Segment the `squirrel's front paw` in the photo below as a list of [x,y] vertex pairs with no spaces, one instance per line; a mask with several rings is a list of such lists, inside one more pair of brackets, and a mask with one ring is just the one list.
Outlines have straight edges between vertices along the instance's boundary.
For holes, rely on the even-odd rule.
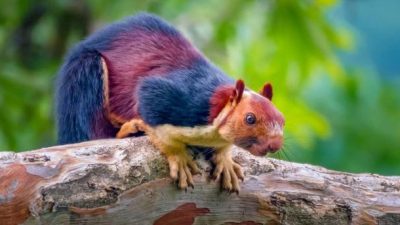
[[175,179],[173,180],[178,180],[178,184],[179,188],[184,189],[185,189],[189,186],[193,188],[194,184],[192,174],[197,174],[201,172],[198,168],[197,164],[187,155],[172,155],[167,158],[169,163],[170,173],[171,178]]
[[214,158],[215,168],[213,174],[213,178],[216,180],[222,179],[221,180],[222,189],[228,190],[229,191],[238,193],[240,189],[239,183],[239,179],[243,181],[244,177],[242,170],[240,165],[233,161],[231,157],[221,157],[220,155],[216,155]]

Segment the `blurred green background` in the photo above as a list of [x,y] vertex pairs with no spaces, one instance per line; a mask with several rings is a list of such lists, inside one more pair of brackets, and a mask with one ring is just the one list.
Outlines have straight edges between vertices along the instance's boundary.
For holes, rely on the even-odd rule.
[[50,1],[14,0],[16,1],[0,1],[0,150],[20,151],[55,145],[53,86],[57,71],[67,50],[86,36],[104,25],[141,11],[153,12],[163,17],[175,25],[200,49],[213,61],[231,75],[245,80],[247,85],[258,91],[266,81],[272,82],[274,89],[274,102],[287,117],[285,150],[276,156],[290,161],[312,163],[333,169],[354,172],[370,172],[392,175],[400,175],[400,12],[400,2],[396,0],[375,1],[295,0],[246,0],[216,0],[192,1],[178,0],[158,1],[54,0]]

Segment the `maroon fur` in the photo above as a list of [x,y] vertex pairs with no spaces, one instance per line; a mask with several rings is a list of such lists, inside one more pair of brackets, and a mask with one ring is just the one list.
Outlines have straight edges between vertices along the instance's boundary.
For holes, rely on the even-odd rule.
[[109,71],[109,106],[110,112],[125,120],[131,119],[137,116],[136,106],[136,98],[135,94],[137,85],[140,79],[147,76],[168,74],[168,72],[182,68],[188,68],[194,60],[203,57],[191,44],[180,35],[174,35],[153,31],[140,30],[130,31],[121,35],[114,40],[111,49],[101,53],[105,60]]
[[235,90],[233,97],[236,101],[236,103],[239,103],[242,97],[244,90],[245,85],[244,84],[243,80],[239,79],[238,81],[237,79]]
[[230,85],[218,87],[210,99],[210,112],[208,120],[210,124],[216,118],[229,101],[236,101],[236,103],[239,103],[242,97],[244,91],[244,87],[245,87],[244,83],[241,79],[236,82],[236,87]]
[[264,85],[262,90],[260,94],[269,99],[270,100],[272,100],[273,92],[272,85],[269,83],[268,83]]
[[235,90],[235,88],[234,87],[229,85],[230,86],[222,86],[218,87],[210,99],[210,111],[208,120],[211,124],[213,121],[219,114],[231,98],[232,94]]
[[94,120],[93,121],[93,126],[92,128],[93,132],[91,135],[90,139],[97,139],[113,137],[119,129],[113,126],[103,111],[99,111],[95,116]]

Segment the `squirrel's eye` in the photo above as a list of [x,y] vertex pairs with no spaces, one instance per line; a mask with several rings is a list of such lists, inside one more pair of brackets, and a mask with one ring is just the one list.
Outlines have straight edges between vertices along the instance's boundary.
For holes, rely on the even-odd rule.
[[254,114],[252,113],[247,113],[245,117],[245,120],[246,124],[251,125],[255,124],[256,122],[256,118]]

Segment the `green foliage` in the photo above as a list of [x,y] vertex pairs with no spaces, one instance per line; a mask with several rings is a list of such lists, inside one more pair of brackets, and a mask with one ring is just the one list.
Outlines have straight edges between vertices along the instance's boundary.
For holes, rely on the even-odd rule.
[[232,76],[245,79],[247,85],[257,91],[266,82],[272,82],[275,94],[273,100],[286,117],[286,144],[285,151],[290,160],[313,163],[341,170],[385,173],[392,174],[399,171],[400,123],[400,94],[396,89],[396,83],[384,81],[374,72],[361,68],[344,67],[338,55],[339,51],[351,51],[356,44],[352,37],[352,31],[345,27],[337,26],[327,18],[327,12],[338,3],[333,0],[299,1],[293,0],[258,1],[222,1],[216,0],[194,1],[173,0],[165,1],[107,1],[103,0],[73,1],[37,1],[20,0],[0,3],[0,96],[0,149],[17,151],[55,144],[53,113],[53,81],[67,49],[90,33],[103,25],[140,11],[154,12],[172,22],[212,60]]
[[400,157],[399,153],[400,127],[400,105],[395,103],[400,103],[400,96],[398,90],[399,82],[390,83],[381,80],[373,73],[361,70],[349,71],[347,81],[340,85],[335,85],[326,77],[322,77],[314,80],[309,86],[307,93],[305,93],[305,98],[310,104],[313,109],[320,112],[324,117],[329,118],[329,121],[332,126],[332,136],[326,140],[319,140],[316,151],[308,152],[303,156],[298,158],[300,161],[323,162],[327,166],[331,168],[338,169],[346,168],[346,170],[354,172],[366,172],[375,171],[386,174],[395,174],[399,172],[398,164]]

